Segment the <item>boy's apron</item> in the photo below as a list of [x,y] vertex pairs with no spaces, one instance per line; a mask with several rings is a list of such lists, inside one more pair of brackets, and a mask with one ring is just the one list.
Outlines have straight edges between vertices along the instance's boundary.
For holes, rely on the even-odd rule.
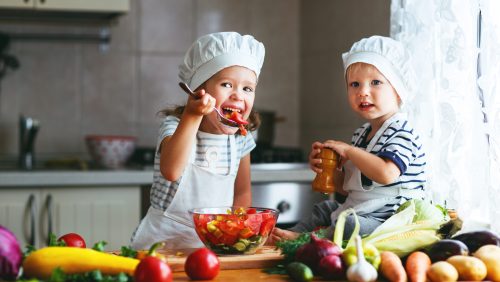
[[[331,215],[332,223],[336,221],[341,212],[349,208],[353,208],[357,215],[365,215],[379,210],[388,205],[396,205],[401,201],[395,197],[400,196],[411,198],[423,198],[423,191],[406,189],[400,186],[386,187],[378,187],[382,185],[373,181],[373,185],[366,190],[362,185],[361,172],[349,159],[344,165],[345,176],[343,186],[344,190],[349,193],[345,202],[336,210]],[[376,144],[389,125],[401,117],[402,113],[397,113],[387,120],[383,124],[370,141],[366,149],[367,152],[370,152]],[[364,135],[360,134],[353,144],[358,144],[360,138]]]
[[[194,208],[228,206],[232,206],[234,193],[234,185],[236,174],[238,167],[236,157],[236,144],[234,136],[230,134],[230,166],[228,175],[223,175],[217,174],[209,170],[194,165],[194,160],[195,152],[194,150],[190,161],[186,166],[185,170],[174,197],[166,211],[160,210],[150,207],[147,214],[140,224],[132,240],[131,245],[132,249],[148,249],[153,243],[163,241],[165,242],[165,247],[170,249],[193,248],[204,246],[195,231],[193,222],[188,210]],[[210,167],[215,166],[218,157],[212,158],[213,152],[210,147],[207,151],[206,157]]]

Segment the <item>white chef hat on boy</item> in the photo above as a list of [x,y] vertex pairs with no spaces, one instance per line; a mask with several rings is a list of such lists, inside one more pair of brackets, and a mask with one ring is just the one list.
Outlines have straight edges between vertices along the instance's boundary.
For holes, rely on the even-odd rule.
[[370,64],[376,67],[390,82],[400,97],[403,104],[409,102],[413,96],[416,89],[416,77],[412,65],[412,60],[411,55],[402,43],[391,38],[380,36],[370,36],[372,37],[362,39],[358,42],[354,43],[350,50],[342,55],[344,67],[344,75],[348,67],[352,64],[360,62]]
[[193,89],[197,88],[212,76],[223,69],[232,66],[242,66],[254,71],[258,79],[263,64],[265,53],[265,49],[263,44],[250,35],[241,35],[236,32],[219,32],[202,36],[195,41],[188,50],[184,58],[183,62],[179,67],[179,78]]

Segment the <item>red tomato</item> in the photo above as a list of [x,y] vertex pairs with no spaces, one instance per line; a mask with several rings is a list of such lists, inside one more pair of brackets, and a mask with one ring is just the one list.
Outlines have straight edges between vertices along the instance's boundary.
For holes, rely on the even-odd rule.
[[260,227],[260,235],[265,236],[266,236],[270,233],[273,228],[275,224],[274,218],[269,218],[262,223]]
[[246,136],[247,135],[247,131],[246,129],[243,125],[239,125],[240,134],[243,136]]
[[221,241],[219,242],[228,246],[230,246],[236,243],[238,239],[237,233],[236,235],[224,234],[218,239]]
[[240,233],[239,232],[240,237],[246,239],[256,234],[248,227],[244,227],[246,228],[242,229]]
[[262,222],[262,218],[260,214],[250,214],[246,220],[245,221],[245,226],[249,228],[254,233],[259,233],[259,229]]
[[234,236],[238,234],[245,226],[244,226],[243,222],[239,221],[240,220],[235,221],[227,220],[229,221],[221,222],[220,221],[219,227],[221,230],[223,232],[230,235]]
[[244,125],[248,124],[248,121],[243,119],[243,117],[237,112],[232,112],[230,118],[228,118],[235,122],[239,124],[240,125]]
[[212,251],[206,248],[200,248],[194,252],[189,255],[186,260],[184,267],[186,274],[193,280],[210,280],[214,278],[218,275],[220,268],[220,263],[218,258],[216,254]]
[[134,273],[134,282],[149,282],[153,281],[158,282],[169,282],[173,281],[173,275],[170,267],[165,262],[160,259],[156,257],[150,256],[143,258],[137,266]]
[[207,240],[211,243],[215,245],[220,244],[219,240],[216,236],[211,233],[207,233],[205,236]]
[[248,214],[256,214],[257,212],[255,208],[248,208],[246,212]]
[[86,244],[83,238],[79,234],[73,233],[69,233],[62,236],[57,240],[59,241],[63,241],[65,242],[67,246],[72,247],[86,248]]

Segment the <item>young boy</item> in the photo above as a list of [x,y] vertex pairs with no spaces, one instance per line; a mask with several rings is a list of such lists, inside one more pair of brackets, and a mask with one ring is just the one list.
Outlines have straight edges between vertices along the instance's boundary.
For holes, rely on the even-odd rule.
[[[327,227],[332,234],[338,215],[347,208],[354,208],[360,222],[360,235],[368,234],[390,217],[403,202],[413,198],[423,198],[425,185],[425,155],[419,137],[400,108],[407,103],[414,91],[414,75],[411,65],[411,58],[409,53],[401,43],[388,37],[372,36],[355,43],[349,52],[343,54],[344,67],[348,98],[351,109],[367,122],[355,131],[350,144],[335,140],[328,140],[322,143],[314,141],[309,158],[311,169],[317,173],[322,171],[317,165],[321,163],[319,153],[322,148],[331,148],[341,156],[342,170],[336,171],[336,177],[339,181],[340,192],[347,196],[344,203],[326,201],[315,205],[311,217],[303,220],[289,230],[275,228],[270,243],[283,239],[292,239],[298,236],[300,232],[307,232],[321,226]],[[354,226],[353,216],[349,216],[346,222],[344,236],[348,236],[352,233]]]

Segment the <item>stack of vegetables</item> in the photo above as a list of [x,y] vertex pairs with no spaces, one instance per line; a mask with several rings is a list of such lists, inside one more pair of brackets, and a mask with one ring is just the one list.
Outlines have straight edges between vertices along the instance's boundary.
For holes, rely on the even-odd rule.
[[[355,212],[351,209],[341,213],[336,225],[333,240],[326,239],[324,230],[301,234],[297,239],[278,242],[277,245],[285,256],[285,263],[269,271],[273,273],[286,272],[296,281],[310,281],[316,275],[329,279],[356,281],[374,281],[380,276],[389,281],[433,281],[455,281],[459,280],[479,281],[485,278],[495,281],[500,281],[500,237],[491,231],[476,231],[453,236],[461,227],[459,218],[451,220],[444,209],[421,200],[411,200],[402,206],[395,215],[390,218],[370,234],[362,239],[358,236],[359,226]],[[356,224],[351,239],[343,241],[344,224],[348,214],[353,214]]]
[[[91,248],[87,248],[84,239],[76,233],[68,233],[56,240],[56,236],[52,234],[50,239],[49,246],[36,250],[32,247],[28,247],[25,253],[23,254],[15,235],[5,227],[0,226],[0,280],[35,282],[61,282],[65,281],[86,282],[126,282],[130,281],[141,282],[169,282],[173,281],[173,275],[165,257],[156,251],[165,244],[161,243],[153,244],[149,251],[136,251],[123,246],[119,255],[103,251],[107,242],[100,241]],[[214,278],[218,275],[220,266],[218,258],[215,253],[206,248],[200,248],[187,257],[185,265],[185,272],[191,278],[197,280],[209,280]]]

